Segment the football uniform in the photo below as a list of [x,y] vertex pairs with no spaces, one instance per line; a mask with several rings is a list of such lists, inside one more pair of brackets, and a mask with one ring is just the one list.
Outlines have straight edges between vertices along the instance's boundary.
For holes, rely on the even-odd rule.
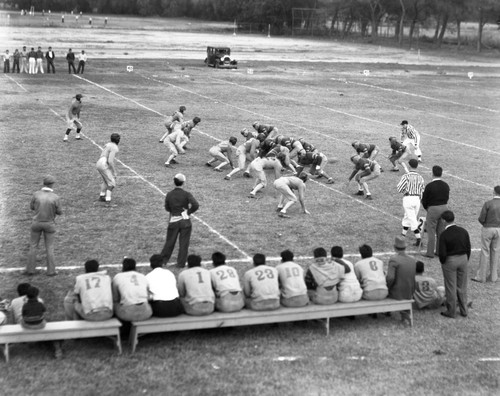
[[102,151],[99,159],[96,164],[96,167],[104,182],[101,185],[101,195],[105,194],[107,190],[112,190],[116,185],[116,179],[115,158],[119,151],[118,145],[113,142],[108,142],[104,147]]
[[308,304],[309,300],[302,267],[294,262],[288,261],[277,265],[276,269],[278,273],[279,282],[281,294],[281,304],[285,306],[292,307],[304,306]]
[[278,278],[278,272],[276,268],[265,265],[260,265],[247,271],[244,275],[243,283],[244,287],[244,293],[247,298],[247,307],[251,309],[258,310],[278,309],[280,305],[280,292]]
[[220,265],[210,270],[212,285],[215,292],[215,302],[217,310],[223,312],[233,312],[241,310],[244,306],[244,300],[241,286],[239,280],[238,272],[232,267],[225,265]]
[[78,303],[75,304],[75,311],[86,320],[92,318],[92,314],[100,315],[103,311],[108,314],[105,318],[101,318],[101,321],[112,317],[113,311],[113,305],[111,283],[111,279],[104,271],[81,274],[77,276],[75,284],[74,293],[80,296],[81,305]]
[[114,311],[117,317],[125,321],[145,320],[152,316],[152,309],[148,302],[148,285],[146,277],[142,274],[135,271],[127,271],[119,273],[113,278],[112,287],[114,306]]
[[359,143],[355,146],[356,151],[361,157],[366,158],[373,160],[375,159],[379,152],[378,148],[375,144],[371,144]]
[[237,148],[228,141],[223,141],[218,144],[210,148],[209,151],[210,155],[223,163],[231,162],[231,156],[233,156]]
[[402,125],[401,141],[405,146],[409,146],[409,144],[412,144],[414,148],[415,154],[420,160],[422,153],[420,148],[420,144],[421,140],[419,132],[410,124]]
[[436,281],[432,278],[421,275],[415,275],[415,291],[413,296],[416,305],[418,309],[428,308],[433,309],[440,307],[445,302],[444,287],[440,285],[438,288]]
[[276,136],[278,129],[271,125],[257,124],[259,125],[254,126],[254,129],[258,132],[256,133],[265,135],[265,138],[269,138],[271,134],[274,135],[270,137],[272,137]]
[[80,121],[80,115],[82,104],[79,100],[75,99],[72,103],[66,115],[67,128],[73,130],[78,130],[82,129],[83,125]]
[[179,294],[182,300],[191,305],[200,302],[206,302],[215,303],[215,296],[212,288],[211,275],[207,269],[200,267],[192,267],[181,272],[178,277],[178,288]]
[[309,173],[312,175],[316,175],[317,178],[323,177],[327,178],[327,183],[333,183],[333,179],[330,175],[325,172],[324,168],[328,162],[328,158],[324,154],[317,151],[310,151],[312,152],[303,151],[299,153],[298,160],[297,173],[299,176],[306,166],[310,166]]
[[340,282],[338,286],[339,298],[339,302],[355,302],[360,300],[362,296],[363,291],[354,271],[354,266],[350,261],[343,259],[334,259],[338,262],[348,266],[350,270]]
[[166,117],[164,124],[167,130],[164,135],[160,138],[160,143],[164,142],[165,139],[168,134],[172,133],[173,130],[176,125],[181,125],[184,121],[184,114],[180,110],[176,110],[171,116]]
[[325,305],[333,304],[338,301],[338,291],[337,286],[341,280],[345,275],[345,268],[341,265],[335,262],[331,262],[325,258],[322,260],[317,258],[315,263],[311,264],[307,270],[305,278],[306,285],[308,289],[309,298],[314,304]]
[[363,299],[372,300],[378,300],[385,299],[388,294],[388,290],[386,282],[386,279],[383,268],[383,262],[375,257],[369,257],[356,262],[354,266],[354,271],[358,279],[363,290]]
[[318,151],[315,146],[307,142],[305,142],[302,138],[300,141],[305,152],[309,153],[313,153]]
[[380,175],[381,171],[380,165],[376,161],[365,158],[360,158],[356,164],[354,169],[349,179],[352,180],[353,176],[358,185],[358,189],[361,193],[360,195],[364,194],[371,199],[371,194],[368,188],[367,182],[376,178]]

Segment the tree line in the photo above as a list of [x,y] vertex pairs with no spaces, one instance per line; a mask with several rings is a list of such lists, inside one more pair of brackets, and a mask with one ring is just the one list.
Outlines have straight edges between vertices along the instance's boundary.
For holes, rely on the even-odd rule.
[[[464,21],[477,23],[478,41],[478,50],[480,50],[484,25],[489,22],[500,22],[500,0],[494,0],[13,0],[6,2],[21,9],[29,9],[33,5],[36,10],[73,11],[88,13],[122,14],[146,16],[179,17],[188,17],[208,20],[229,21],[239,21],[272,26],[274,34],[289,34],[294,23],[294,9],[316,9],[315,22],[318,23],[318,15],[330,22],[330,26],[336,27],[334,33],[343,36],[348,35],[354,23],[361,25],[361,35],[369,34],[373,41],[377,40],[379,27],[383,23],[391,22],[395,27],[395,39],[402,44],[404,37],[404,26],[409,27],[409,35],[410,47],[417,26],[435,26],[434,42],[441,46],[447,28],[452,25],[456,30],[458,47],[462,44],[461,26]],[[312,20],[304,20],[303,24],[312,23]]]

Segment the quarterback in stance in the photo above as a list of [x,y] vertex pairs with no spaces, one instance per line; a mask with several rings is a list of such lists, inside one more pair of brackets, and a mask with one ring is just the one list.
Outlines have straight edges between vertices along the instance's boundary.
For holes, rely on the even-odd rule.
[[228,141],[224,141],[210,148],[209,153],[213,158],[209,160],[206,164],[207,167],[211,167],[213,163],[219,160],[221,163],[213,169],[216,171],[222,172],[222,167],[230,163],[231,168],[234,168],[233,161],[232,157],[234,156],[236,150],[235,146],[237,142],[237,137],[231,136]]
[[110,139],[111,141],[105,145],[100,157],[96,164],[96,167],[103,180],[101,187],[99,201],[111,202],[111,192],[116,186],[116,179],[117,175],[115,162],[115,158],[118,152],[119,152],[118,145],[120,141],[120,135],[116,133],[112,133]]
[[[304,201],[306,188],[305,183],[308,178],[307,173],[303,172],[298,176],[284,176],[275,180],[274,187],[280,194],[280,196],[277,209],[279,217],[286,218],[290,218],[286,213],[289,208],[298,200],[304,214],[311,214],[305,207]],[[293,190],[297,190],[298,194],[298,199],[296,196]]]
[[63,141],[68,143],[68,136],[72,130],[76,130],[76,135],[75,139],[80,141],[81,137],[80,132],[83,126],[80,120],[80,113],[82,105],[81,100],[84,95],[77,94],[71,104],[66,115],[67,127]]

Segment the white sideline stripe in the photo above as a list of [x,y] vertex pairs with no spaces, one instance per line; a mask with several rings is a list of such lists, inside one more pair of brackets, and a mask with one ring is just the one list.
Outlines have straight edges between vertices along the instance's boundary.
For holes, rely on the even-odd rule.
[[[241,263],[252,263],[252,258],[248,256],[246,258],[234,259],[227,259],[226,263],[234,264]],[[0,273],[16,272],[25,270],[25,267],[12,267],[8,268],[0,268]],[[64,266],[57,266],[57,270],[70,270],[83,269],[85,265],[81,264],[82,265]],[[373,256],[378,257],[382,257],[394,255],[395,251],[391,251],[387,252],[383,252],[373,253]],[[99,268],[121,268],[123,264],[100,264]],[[313,260],[314,256],[300,256],[293,258],[297,261]],[[281,262],[281,257],[266,257],[266,262]],[[360,258],[359,253],[351,253],[349,254],[344,254],[344,257]],[[212,263],[211,259],[202,261],[202,266],[206,267],[210,267]],[[150,263],[148,262],[136,263],[136,267],[149,267]],[[416,251],[407,251],[408,254],[418,256],[420,252]],[[473,247],[472,252],[479,252],[481,249]],[[175,263],[170,266],[174,267],[175,267]],[[169,265],[165,268],[169,268]]]
[[[209,229],[209,231],[217,235],[217,236],[243,255],[247,260],[251,257],[235,244],[229,240],[217,231],[207,223],[197,216],[193,214],[192,217],[199,221]],[[163,191],[154,184],[147,180],[141,175],[133,169],[118,159],[115,160],[131,172],[135,174],[137,178],[145,182],[164,196],[166,195]],[[115,93],[90,81],[75,75],[72,76],[76,77],[93,84],[110,92],[127,100],[130,100],[140,106],[152,111],[155,111],[144,106],[137,102]],[[40,100],[43,104],[49,108],[51,112],[64,121],[66,119],[59,114],[49,106],[45,104],[44,100]],[[92,139],[88,136],[81,132],[81,134],[97,147],[101,150],[104,149]]]
[[439,102],[448,103],[461,106],[469,107],[478,110],[483,110],[495,113],[500,113],[500,111],[484,107],[461,103],[450,100],[444,99],[435,98],[424,95],[417,94],[400,90],[382,87],[376,85],[358,82],[352,81],[348,81],[347,79],[331,78],[331,80],[336,81],[342,82],[350,84],[363,86],[391,92],[399,93],[400,94],[407,95]]
[[11,77],[7,75],[4,76],[16,84],[23,90],[26,92],[28,92],[28,91],[25,87],[20,84],[15,80]]
[[[315,106],[329,111],[358,119],[399,129],[399,128],[391,123],[385,122],[338,110],[325,106],[312,103]],[[500,155],[500,152],[495,151],[484,148],[442,137],[423,132],[420,132],[420,134],[444,141],[483,151],[496,155]],[[207,77],[213,80],[253,90],[266,93],[273,96],[304,103],[302,100],[286,96],[240,84],[211,77]],[[313,131],[311,131],[345,143],[350,145],[352,143],[339,139]],[[479,123],[474,125],[482,126]],[[289,124],[295,126],[294,124],[286,122]]]

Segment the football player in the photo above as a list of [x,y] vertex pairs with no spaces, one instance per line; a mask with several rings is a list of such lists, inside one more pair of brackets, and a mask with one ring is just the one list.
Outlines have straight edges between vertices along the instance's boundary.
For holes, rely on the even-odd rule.
[[181,128],[175,127],[173,132],[166,137],[164,143],[169,149],[170,155],[165,163],[165,167],[174,168],[170,163],[177,163],[175,158],[179,153],[184,154],[185,152],[182,146],[182,142],[184,141],[185,137],[184,133]]
[[367,182],[376,178],[380,175],[380,165],[376,161],[366,158],[362,158],[358,155],[351,156],[351,161],[354,165],[354,169],[350,176],[348,180],[350,182],[354,178],[358,185],[358,192],[354,195],[366,195],[366,199],[371,200],[373,199],[370,192],[368,188]]
[[281,172],[283,167],[280,161],[277,157],[263,158],[259,156],[250,163],[249,170],[250,175],[255,178],[255,182],[253,190],[249,193],[249,198],[256,198],[256,193],[258,192],[267,186],[267,180],[264,168],[265,169],[274,169],[275,177],[277,179],[281,176]]
[[198,123],[202,120],[198,117],[194,117],[192,120],[186,121],[180,124],[176,124],[175,128],[174,126],[174,131],[179,125],[179,127],[182,131],[184,135],[182,138],[181,144],[181,148],[184,150],[187,143],[189,142],[192,129],[196,127]]
[[302,146],[306,152],[310,152],[313,153],[318,152],[318,151],[315,146],[305,141],[306,140],[302,137],[297,140],[302,144]]
[[360,141],[355,141],[352,143],[352,147],[356,150],[357,154],[361,156],[363,158],[368,158],[374,161],[379,152],[379,147],[374,144],[361,143]]
[[411,143],[406,146],[399,142],[396,137],[390,137],[389,139],[392,152],[388,157],[394,168],[390,170],[397,173],[399,170],[398,164],[402,165],[406,173],[408,173],[408,167],[404,161],[409,160],[411,156],[411,151],[414,145]]
[[174,112],[171,116],[166,117],[164,124],[167,130],[165,134],[160,138],[159,142],[163,144],[164,140],[168,134],[172,133],[175,123],[179,123],[179,124],[183,123],[184,119],[184,112],[186,111],[186,107],[184,106],[180,106],[178,110]]
[[300,175],[303,171],[306,166],[310,166],[309,173],[312,175],[316,175],[317,178],[325,177],[327,180],[326,184],[333,184],[334,182],[333,178],[323,170],[328,162],[326,155],[317,151],[311,152],[306,152],[299,156],[298,161],[297,174]]
[[[245,168],[246,160],[250,164],[257,156],[257,152],[260,142],[256,138],[256,133],[249,132],[245,127],[241,132],[242,136],[247,140],[236,149],[236,155],[238,162],[238,166],[233,169],[229,174],[225,176],[224,180],[230,180],[232,176],[241,170]],[[250,177],[250,175],[247,166],[247,170],[243,173],[246,177]]]
[[265,138],[269,138],[272,139],[278,135],[278,128],[275,127],[271,125],[264,125],[257,121],[252,124],[252,125],[255,130],[256,130],[258,134],[264,134]]
[[293,159],[294,157],[303,153],[305,153],[305,150],[302,145],[300,141],[292,137],[286,137],[282,135],[278,135],[275,139],[274,142],[277,144],[287,147],[290,152],[290,158]]
[[[275,180],[274,187],[280,194],[277,210],[280,217],[287,218],[291,217],[286,214],[286,212],[298,199],[304,214],[311,214],[306,210],[304,201],[306,185],[305,184],[308,178],[307,173],[302,172],[299,177],[295,176],[284,176]],[[293,191],[293,190],[297,190],[298,198]]]
[[232,169],[234,169],[232,157],[234,156],[236,150],[235,145],[237,142],[237,137],[231,136],[228,141],[223,141],[216,145],[210,148],[209,153],[213,158],[209,160],[206,164],[206,166],[211,167],[213,163],[218,160],[222,162],[218,166],[214,168],[215,171],[222,172],[222,168],[229,163]]

